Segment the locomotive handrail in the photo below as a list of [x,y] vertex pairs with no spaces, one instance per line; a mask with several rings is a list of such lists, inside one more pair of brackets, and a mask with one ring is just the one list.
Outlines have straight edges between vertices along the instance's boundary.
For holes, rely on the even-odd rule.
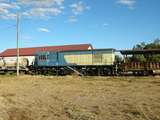
[[66,67],[73,71],[79,75],[84,76],[84,75],[77,70],[69,66]]

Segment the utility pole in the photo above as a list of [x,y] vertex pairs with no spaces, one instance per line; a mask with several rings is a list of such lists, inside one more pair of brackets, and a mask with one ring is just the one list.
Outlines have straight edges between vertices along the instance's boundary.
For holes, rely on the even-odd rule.
[[16,66],[17,70],[17,76],[19,76],[19,13],[17,11],[17,15],[16,26],[16,37],[17,51],[17,62]]

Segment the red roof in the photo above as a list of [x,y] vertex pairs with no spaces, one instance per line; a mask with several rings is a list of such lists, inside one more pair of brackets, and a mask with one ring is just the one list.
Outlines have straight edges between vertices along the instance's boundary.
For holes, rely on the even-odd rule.
[[[76,45],[72,45],[56,46],[50,46],[40,47],[24,48],[20,48],[19,51],[19,55],[22,56],[33,56],[39,51],[62,51],[77,50],[88,50],[90,46],[92,49],[92,45],[90,44],[78,44]],[[13,49],[8,49],[1,53],[0,52],[0,57],[9,57],[16,56],[16,50],[15,48]]]

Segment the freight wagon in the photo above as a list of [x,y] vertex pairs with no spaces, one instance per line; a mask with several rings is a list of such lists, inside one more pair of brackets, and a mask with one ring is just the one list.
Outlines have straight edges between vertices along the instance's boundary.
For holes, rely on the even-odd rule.
[[37,53],[35,59],[34,68],[31,70],[35,70],[32,72],[43,74],[47,74],[48,72],[52,74],[70,74],[74,72],[75,73],[82,75],[109,75],[113,74],[114,70],[113,69],[115,58],[115,49],[95,49],[91,50],[84,50],[66,51],[54,52],[50,51],[46,52],[42,52],[42,51]]
[[148,57],[152,58],[155,55],[160,55],[160,49],[145,49],[143,50],[122,50],[120,51],[121,53],[124,57],[124,62],[120,64],[121,65],[118,67],[122,69],[121,74],[125,74],[138,75],[143,75],[141,76],[148,75],[156,75],[156,74],[160,75],[160,61],[154,61],[150,60],[142,61],[130,60],[130,57],[134,57],[132,56],[137,55],[143,56],[142,55],[145,57],[143,58]]
[[[0,71],[15,71],[16,70],[17,60],[16,59],[18,58],[14,57],[10,57],[4,58],[6,57],[0,57]],[[29,66],[29,62],[27,58],[23,57],[20,57],[19,60],[19,64],[20,70],[24,71],[28,70],[27,67]]]

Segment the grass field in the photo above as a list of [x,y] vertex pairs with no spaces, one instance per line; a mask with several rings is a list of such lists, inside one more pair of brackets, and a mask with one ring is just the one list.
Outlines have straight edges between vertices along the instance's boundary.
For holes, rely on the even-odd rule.
[[33,76],[20,76],[19,78],[12,76],[0,76],[0,120],[160,120],[160,77],[140,77],[142,78],[134,77],[79,77],[75,76],[55,77]]

